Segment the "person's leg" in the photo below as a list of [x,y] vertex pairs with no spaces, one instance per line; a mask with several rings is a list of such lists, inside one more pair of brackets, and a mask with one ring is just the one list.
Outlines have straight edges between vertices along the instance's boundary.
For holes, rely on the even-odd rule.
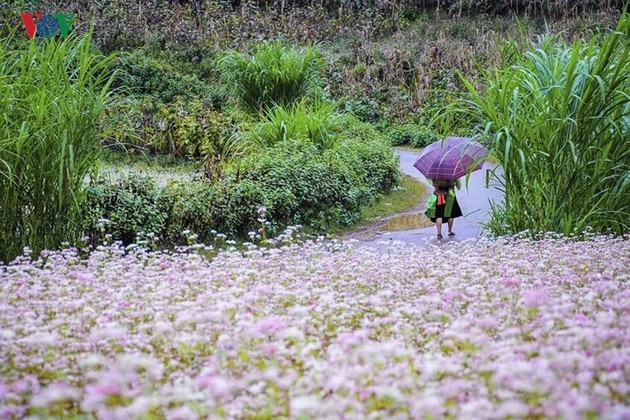
[[447,219],[447,220],[449,236],[453,236],[455,235],[452,231],[453,224],[454,222],[454,218],[451,218]]
[[442,218],[436,218],[436,223],[437,235],[438,239],[441,239],[442,237],[441,233],[442,225]]

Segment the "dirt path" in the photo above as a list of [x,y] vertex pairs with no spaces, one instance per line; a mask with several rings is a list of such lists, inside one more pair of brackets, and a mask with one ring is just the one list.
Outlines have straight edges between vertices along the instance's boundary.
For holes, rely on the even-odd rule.
[[347,232],[341,236],[345,239],[354,239],[362,241],[368,241],[377,240],[389,232],[404,231],[433,226],[433,224],[424,214],[426,207],[426,201],[430,192],[429,186],[426,185],[425,193],[418,199],[418,204],[402,212],[396,213],[391,215],[374,218],[357,228]]
[[[403,213],[379,220],[371,224],[343,236],[348,239],[357,239],[359,245],[385,249],[392,243],[399,241],[405,243],[419,245],[429,242],[438,243],[435,227],[423,214],[426,209],[426,195],[421,201],[420,205]],[[482,232],[482,223],[489,219],[490,211],[490,201],[502,201],[502,194],[497,188],[497,183],[493,182],[488,189],[485,185],[486,172],[495,167],[495,164],[486,162],[481,170],[472,173],[467,186],[462,185],[462,189],[457,191],[458,201],[465,216],[455,219],[453,230],[456,234],[453,238],[446,236],[447,228],[443,227],[444,238],[439,243],[444,244],[454,241],[459,241],[478,237]],[[427,185],[427,195],[430,190],[429,184],[424,176],[413,166],[420,152],[420,149],[395,148],[395,152],[400,159],[400,167],[402,172],[415,178]],[[385,228],[389,220],[403,217],[416,217],[418,223],[409,229],[389,230]]]

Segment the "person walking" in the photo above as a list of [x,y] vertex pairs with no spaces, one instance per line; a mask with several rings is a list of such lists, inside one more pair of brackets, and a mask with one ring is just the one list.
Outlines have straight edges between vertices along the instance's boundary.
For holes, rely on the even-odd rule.
[[448,236],[452,236],[456,235],[453,231],[454,218],[459,217],[463,215],[455,193],[455,187],[460,188],[459,180],[433,180],[434,191],[429,198],[427,204],[427,210],[425,213],[430,220],[436,224],[437,234],[437,240],[443,239],[442,232],[442,228],[443,220],[446,219],[448,228]]

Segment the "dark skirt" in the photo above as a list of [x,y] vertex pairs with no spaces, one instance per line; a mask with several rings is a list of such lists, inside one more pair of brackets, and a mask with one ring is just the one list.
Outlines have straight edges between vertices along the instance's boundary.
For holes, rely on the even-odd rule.
[[[451,210],[451,214],[450,218],[454,218],[458,217],[463,216],[461,209],[459,205],[456,197],[455,196],[453,205]],[[445,204],[443,205],[437,205],[436,208],[436,217],[434,218],[430,218],[430,220],[434,223],[435,223],[437,218],[442,218],[444,222],[444,216]]]

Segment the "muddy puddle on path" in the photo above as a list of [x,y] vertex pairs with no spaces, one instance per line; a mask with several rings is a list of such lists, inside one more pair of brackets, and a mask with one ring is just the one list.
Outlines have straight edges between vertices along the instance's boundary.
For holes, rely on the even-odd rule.
[[410,230],[428,227],[434,224],[422,213],[413,213],[393,217],[387,220],[383,226],[378,230],[385,231],[399,231]]

